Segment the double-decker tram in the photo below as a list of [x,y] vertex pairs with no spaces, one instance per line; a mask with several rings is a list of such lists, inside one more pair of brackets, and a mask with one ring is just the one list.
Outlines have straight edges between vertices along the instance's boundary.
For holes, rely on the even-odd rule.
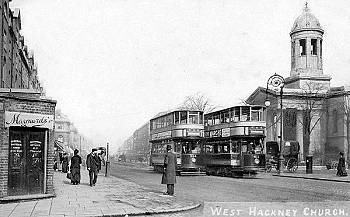
[[203,162],[200,154],[203,147],[204,128],[203,119],[203,111],[179,110],[166,113],[150,120],[150,132],[151,154],[150,163],[156,171],[163,172],[164,162],[164,158],[166,151],[166,146],[170,144],[177,156],[177,174],[205,174]]
[[205,145],[202,153],[206,169],[207,175],[217,175],[237,177],[248,176],[257,174],[258,171],[265,169],[265,164],[264,143],[266,124],[264,114],[265,108],[261,106],[249,105],[245,105],[243,106],[237,106],[209,113],[205,115]]

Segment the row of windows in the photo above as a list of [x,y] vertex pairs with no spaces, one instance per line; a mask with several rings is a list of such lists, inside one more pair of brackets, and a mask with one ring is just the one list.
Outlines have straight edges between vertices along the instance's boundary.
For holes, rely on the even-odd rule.
[[[261,139],[247,139],[245,140],[238,140],[229,142],[229,141],[224,142],[220,143],[209,143],[204,145],[200,145],[199,141],[185,142],[178,142],[174,143],[174,148],[176,153],[189,154],[197,154],[201,153],[216,154],[229,153],[233,154],[246,153],[255,154],[259,154],[263,152],[263,147]],[[163,143],[154,143],[152,146],[152,153],[165,153],[167,144],[170,144],[170,142]]]
[[154,120],[151,120],[150,127],[152,129],[157,129],[179,124],[203,124],[203,112],[183,111],[176,111],[178,112],[173,112],[165,116],[160,117]]
[[261,107],[254,107],[245,106],[241,107],[234,107],[227,110],[222,111],[222,112],[205,115],[205,124],[206,126],[217,125],[222,123],[226,123],[242,121],[263,121],[265,120],[264,113],[264,109]]

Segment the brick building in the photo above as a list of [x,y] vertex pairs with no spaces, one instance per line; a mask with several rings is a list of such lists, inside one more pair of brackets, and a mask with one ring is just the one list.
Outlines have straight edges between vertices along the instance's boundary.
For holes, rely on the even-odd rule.
[[0,48],[1,55],[0,62],[0,88],[10,88],[33,89],[42,93],[43,89],[38,79],[37,71],[37,67],[34,61],[34,56],[33,52],[29,51],[24,42],[24,37],[20,34],[21,26],[21,18],[19,8],[12,11],[9,7],[10,0],[0,0],[1,4],[0,6],[2,13],[1,19],[0,21],[2,30]]
[[9,7],[9,0],[0,0],[1,17],[0,20],[1,24],[0,53],[0,150],[0,199],[5,199],[10,196],[15,196],[45,194],[53,194],[53,174],[54,152],[54,125],[56,101],[45,97],[42,88],[38,79],[37,70],[33,55],[24,44],[24,38],[20,35],[21,23],[20,13],[19,10],[12,11]]

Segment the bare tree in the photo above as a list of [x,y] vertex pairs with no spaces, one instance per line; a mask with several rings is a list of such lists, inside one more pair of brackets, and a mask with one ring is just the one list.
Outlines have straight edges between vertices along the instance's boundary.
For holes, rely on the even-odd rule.
[[198,92],[194,94],[186,97],[184,101],[178,108],[179,109],[197,110],[202,111],[205,113],[207,113],[212,111],[217,108],[215,107],[217,106],[212,105],[210,101],[203,93]]
[[326,89],[323,85],[318,83],[308,82],[302,89],[302,93],[298,94],[299,98],[298,102],[299,106],[303,111],[303,117],[297,119],[299,123],[303,126],[304,137],[303,150],[304,155],[309,154],[310,150],[311,137],[310,136],[313,131],[318,124],[325,113],[325,103],[328,91]]

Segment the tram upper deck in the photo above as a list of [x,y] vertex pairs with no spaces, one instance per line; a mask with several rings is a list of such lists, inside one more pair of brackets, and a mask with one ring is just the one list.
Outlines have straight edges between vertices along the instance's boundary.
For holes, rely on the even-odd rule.
[[150,142],[154,142],[154,141],[174,138],[191,137],[197,137],[199,138],[204,136],[203,113],[202,111],[178,110],[180,111],[172,111],[157,117],[150,120]]

